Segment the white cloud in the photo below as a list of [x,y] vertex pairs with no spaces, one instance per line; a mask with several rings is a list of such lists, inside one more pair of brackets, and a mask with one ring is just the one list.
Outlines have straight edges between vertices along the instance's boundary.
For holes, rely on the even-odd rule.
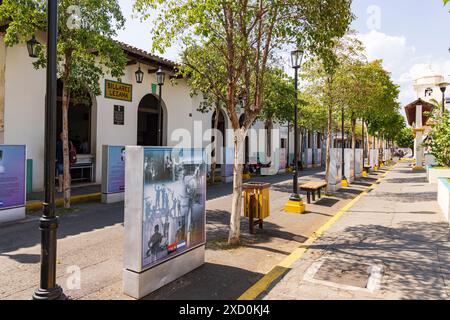
[[373,30],[368,33],[360,35],[359,38],[362,41],[366,48],[366,53],[369,60],[383,59],[383,64],[386,69],[394,74],[401,74],[408,66],[408,61],[414,60],[416,52],[416,48],[414,46],[408,45],[406,38],[401,36],[390,36],[378,31]]
[[433,59],[432,55],[424,56],[418,56],[414,45],[409,44],[405,36],[396,36],[388,35],[378,31],[373,30],[368,33],[359,35],[358,38],[362,41],[366,48],[366,52],[368,60],[382,59],[384,68],[391,73],[393,79],[401,88],[399,99],[402,105],[406,105],[416,98],[413,88],[413,83],[414,79],[430,72],[430,67],[436,74],[449,75],[450,71],[450,61],[439,60]]

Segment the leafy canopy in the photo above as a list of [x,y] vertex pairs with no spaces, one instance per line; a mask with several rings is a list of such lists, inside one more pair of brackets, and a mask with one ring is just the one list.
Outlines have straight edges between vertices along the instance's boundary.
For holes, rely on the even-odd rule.
[[[58,71],[59,75],[72,92],[88,89],[92,95],[100,95],[100,78],[109,72],[112,77],[121,77],[126,63],[126,58],[119,44],[112,39],[123,26],[125,22],[117,0],[58,0],[58,43],[57,48],[59,67]],[[9,47],[28,40],[37,32],[47,30],[46,0],[3,0],[0,6],[0,19],[8,22],[5,37],[5,42]],[[45,45],[41,44],[38,48],[40,57],[34,63],[35,68],[42,68],[46,67]]]

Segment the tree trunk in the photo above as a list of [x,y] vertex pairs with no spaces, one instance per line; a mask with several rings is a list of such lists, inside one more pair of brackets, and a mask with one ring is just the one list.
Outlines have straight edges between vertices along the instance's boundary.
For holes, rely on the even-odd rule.
[[240,225],[242,206],[242,174],[243,170],[242,157],[242,151],[244,144],[245,134],[243,129],[234,129],[234,172],[233,187],[232,204],[232,208],[230,220],[230,227],[228,243],[231,245],[238,245],[240,242]]
[[326,159],[326,178],[327,184],[329,181],[330,170],[331,158],[331,154],[332,134],[332,107],[330,106],[329,105],[328,112],[327,134]]
[[214,184],[215,182],[215,175],[217,164],[217,152],[218,148],[217,144],[218,140],[218,133],[217,131],[218,127],[220,108],[219,110],[218,104],[216,107],[213,130],[215,139],[212,148],[213,148],[212,153],[211,175],[211,183]]
[[353,167],[352,178],[354,180],[356,180],[356,173],[355,175],[356,167],[356,119],[353,115],[351,120],[352,138],[352,150],[353,156],[352,163]]
[[64,81],[63,84],[62,110],[62,125],[63,157],[64,168],[63,181],[64,205],[66,209],[70,208],[71,188],[70,165],[69,153],[69,149],[68,126],[69,128],[68,119],[68,114],[70,98],[70,93],[66,83]]

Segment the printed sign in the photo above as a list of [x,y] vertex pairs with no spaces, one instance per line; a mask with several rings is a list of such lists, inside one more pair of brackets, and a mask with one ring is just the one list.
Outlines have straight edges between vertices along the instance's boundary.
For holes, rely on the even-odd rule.
[[125,113],[124,106],[116,105],[114,105],[114,125],[124,125],[125,119]]
[[120,193],[125,191],[125,146],[108,146],[107,175],[107,193]]
[[25,194],[25,186],[26,168],[25,164],[26,160],[26,146],[0,145],[0,210],[24,206],[26,201]]
[[142,253],[142,268],[146,269],[178,255],[188,250],[205,243],[206,166],[203,159],[203,150],[160,148],[144,148],[144,179]]
[[119,82],[117,82],[109,80],[105,80],[105,98],[108,98],[117,100],[121,100],[131,102],[132,100],[132,85]]

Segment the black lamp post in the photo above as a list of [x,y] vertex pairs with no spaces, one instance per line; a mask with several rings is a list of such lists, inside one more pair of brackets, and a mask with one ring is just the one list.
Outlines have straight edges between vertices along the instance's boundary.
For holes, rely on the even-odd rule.
[[38,300],[53,300],[60,299],[64,297],[62,288],[56,284],[57,229],[58,227],[58,218],[55,214],[55,170],[56,148],[56,109],[57,87],[57,42],[58,0],[47,0],[48,10],[47,70],[46,101],[45,140],[45,201],[43,205],[43,214],[40,220],[41,242],[41,254],[40,287],[33,293],[33,299]]
[[162,138],[162,134],[161,130],[162,126],[162,87],[164,85],[165,79],[165,74],[162,70],[160,66],[157,72],[156,71],[157,82],[159,89],[158,110],[158,133],[157,137],[159,146],[163,146]]
[[442,93],[442,114],[446,113],[445,112],[445,93],[447,88],[450,84],[450,83],[444,82],[440,83],[439,82],[439,86]]
[[144,72],[142,71],[140,67],[140,62],[139,65],[138,69],[135,73],[136,81],[138,84],[142,84],[144,76]]
[[31,58],[37,58],[38,56],[37,49],[37,45],[38,47],[39,43],[36,39],[34,35],[33,34],[32,39],[31,39],[26,42],[27,46],[28,53]]
[[295,101],[296,99],[294,114],[294,145],[295,143],[294,150],[295,155],[294,158],[294,164],[293,187],[293,193],[290,198],[290,200],[295,201],[299,201],[301,200],[300,196],[298,192],[298,164],[299,160],[298,147],[298,70],[300,67],[303,59],[304,51],[300,49],[298,49],[291,52],[291,64],[295,71]]

